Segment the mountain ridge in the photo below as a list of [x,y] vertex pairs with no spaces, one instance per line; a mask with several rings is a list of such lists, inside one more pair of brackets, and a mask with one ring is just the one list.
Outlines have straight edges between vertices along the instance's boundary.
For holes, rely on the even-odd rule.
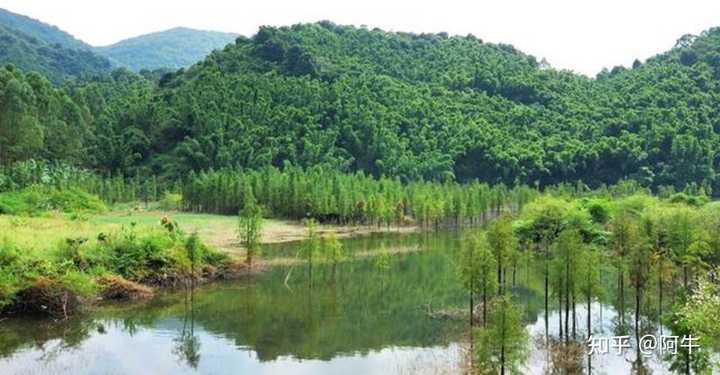
[[187,67],[201,60],[214,50],[223,47],[236,39],[240,34],[195,29],[179,26],[167,30],[145,34],[120,41],[107,46],[95,47],[95,51],[121,66],[137,71],[144,69],[152,70],[161,68],[178,69]]

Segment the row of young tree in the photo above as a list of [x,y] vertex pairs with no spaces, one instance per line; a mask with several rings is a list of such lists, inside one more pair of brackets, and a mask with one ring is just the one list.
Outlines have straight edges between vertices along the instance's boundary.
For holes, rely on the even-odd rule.
[[154,175],[141,177],[140,173],[132,177],[120,176],[107,176],[98,174],[86,169],[63,163],[55,163],[32,159],[22,162],[17,162],[7,166],[0,166],[0,193],[8,191],[17,191],[34,186],[42,186],[60,190],[79,189],[98,196],[108,204],[138,202],[155,202],[161,200],[166,192],[179,191],[181,184],[162,180]]
[[312,218],[320,222],[344,224],[348,223],[372,225],[399,225],[414,223],[428,227],[452,224],[460,226],[482,222],[504,209],[517,210],[537,195],[536,190],[525,186],[510,188],[503,185],[492,186],[476,182],[468,184],[417,182],[406,184],[397,179],[387,178],[375,178],[362,173],[344,174],[333,170],[321,168],[304,169],[287,166],[282,170],[271,167],[253,171],[232,170],[210,171],[190,175],[182,185],[184,208],[191,211],[234,214],[242,210],[248,201],[252,200],[264,207],[268,216],[299,219]]
[[[518,267],[529,262],[536,264],[541,273],[545,308],[545,343],[552,341],[564,346],[583,344],[593,333],[591,316],[594,302],[610,301],[618,313],[616,332],[622,334],[634,330],[636,341],[653,327],[669,326],[674,333],[699,335],[704,348],[717,348],[720,342],[717,337],[701,335],[706,332],[719,332],[720,324],[716,321],[700,319],[685,307],[685,300],[692,299],[697,290],[717,290],[720,267],[720,205],[713,203],[697,206],[660,199],[644,194],[635,194],[619,198],[595,193],[579,198],[565,198],[547,194],[528,204],[518,215],[506,214],[491,223],[486,229],[467,237],[461,256],[459,272],[469,295],[470,324],[471,342],[479,344],[474,356],[476,369],[504,373],[507,369],[516,371],[528,349],[521,344],[526,334],[522,320],[522,311],[510,300],[508,290],[516,285],[515,273]],[[681,354],[670,366],[684,373],[709,371],[709,351],[691,351],[681,348]],[[584,305],[587,316],[584,329],[577,322],[576,307]],[[558,332],[550,332],[550,311],[557,310]],[[480,299],[482,328],[476,329],[475,304]],[[606,286],[609,275],[616,278],[613,289]],[[716,293],[700,300],[718,301],[720,294]],[[642,356],[638,355],[635,365],[643,366]],[[517,326],[506,326],[506,321],[513,321]]]

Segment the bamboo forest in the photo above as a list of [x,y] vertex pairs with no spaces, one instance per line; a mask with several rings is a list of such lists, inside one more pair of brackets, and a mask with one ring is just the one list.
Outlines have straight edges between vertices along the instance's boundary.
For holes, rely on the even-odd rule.
[[89,43],[38,19],[0,8],[0,374],[658,374],[720,374],[720,44],[720,27],[681,36],[669,50],[591,76],[560,68],[508,44],[492,43],[472,34],[402,32],[323,21],[256,27],[251,35],[180,28],[148,33],[112,44]]

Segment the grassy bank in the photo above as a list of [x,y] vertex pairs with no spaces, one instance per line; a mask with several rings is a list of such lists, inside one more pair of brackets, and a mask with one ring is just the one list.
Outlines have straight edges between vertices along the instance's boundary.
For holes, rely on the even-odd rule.
[[[0,215],[0,311],[5,314],[39,313],[57,317],[64,317],[82,309],[98,299],[128,299],[146,297],[152,294],[152,288],[182,285],[191,279],[202,281],[234,277],[248,273],[245,265],[240,262],[245,251],[239,242],[237,232],[238,218],[234,216],[188,213],[165,210],[151,204],[147,211],[142,204],[119,207],[107,211],[102,205],[94,209],[63,209],[62,205],[51,211],[36,209],[26,210],[20,215]],[[263,244],[305,240],[308,231],[301,222],[284,220],[267,219],[263,228]],[[344,237],[378,231],[414,231],[415,227],[381,227],[324,225],[318,227],[318,235],[333,233],[340,237]],[[259,266],[278,264],[270,260],[259,260]]]
[[181,229],[177,222],[169,218],[141,224],[134,222],[126,224],[109,222],[101,216],[88,217],[83,214],[64,214],[55,212],[45,213],[42,217],[0,216],[0,295],[0,311],[6,314],[19,313],[39,313],[64,318],[100,298],[120,299],[146,296],[151,293],[148,287],[181,285],[190,280],[205,280],[229,277],[241,272],[243,267],[227,254],[203,243],[200,237]]

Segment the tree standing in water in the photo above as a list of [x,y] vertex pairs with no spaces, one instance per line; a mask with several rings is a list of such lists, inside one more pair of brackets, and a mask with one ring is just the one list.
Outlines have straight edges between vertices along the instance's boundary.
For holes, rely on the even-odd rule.
[[307,231],[307,238],[301,249],[301,255],[306,261],[308,265],[308,281],[311,288],[312,286],[313,282],[313,264],[315,259],[319,255],[321,248],[320,236],[317,233],[317,225],[314,219],[308,219],[304,221]]
[[469,295],[469,307],[470,323],[471,331],[474,323],[475,296],[480,295],[482,299],[483,309],[483,326],[486,326],[488,298],[490,292],[496,288],[496,281],[494,274],[496,266],[495,259],[491,251],[486,238],[484,234],[467,236],[462,247],[461,258],[459,264],[459,273],[463,284]]
[[630,248],[629,271],[630,280],[635,292],[635,308],[634,325],[636,338],[636,342],[639,342],[640,336],[640,313],[642,297],[642,293],[646,286],[650,272],[650,261],[652,253],[652,247],[647,244],[647,241],[639,241]]
[[247,186],[244,196],[244,204],[243,208],[240,212],[239,219],[239,226],[238,228],[241,241],[246,250],[246,263],[251,269],[254,256],[260,252],[260,243],[262,238],[263,214],[263,209],[256,201],[251,189]]
[[642,229],[643,235],[646,240],[651,252],[651,261],[652,272],[656,277],[658,297],[657,322],[662,334],[663,326],[661,321],[663,314],[663,300],[665,279],[671,277],[672,267],[671,263],[667,262],[668,254],[668,236],[666,219],[663,212],[652,212],[643,218],[642,225]]
[[513,303],[510,296],[504,295],[494,299],[490,310],[488,326],[479,330],[477,350],[475,354],[477,359],[477,369],[484,374],[493,374],[520,373],[519,365],[524,361],[528,353],[528,333],[522,320],[523,312],[517,305]]
[[338,239],[335,233],[330,233],[322,239],[323,244],[322,248],[324,257],[327,261],[331,263],[332,267],[332,280],[335,281],[336,272],[338,263],[342,262],[346,257],[342,244]]
[[498,295],[504,295],[506,287],[506,270],[512,257],[512,252],[516,250],[516,240],[513,232],[511,216],[502,216],[490,224],[486,236],[488,244],[495,258],[497,270]]
[[610,224],[613,236],[611,245],[615,256],[615,266],[618,272],[618,289],[619,293],[618,300],[618,311],[620,318],[620,327],[624,329],[625,325],[625,271],[627,267],[627,258],[635,242],[637,233],[636,228],[629,211],[622,209],[613,219]]
[[550,271],[550,254],[552,245],[561,231],[563,226],[567,211],[565,202],[557,199],[544,197],[526,206],[526,212],[523,219],[526,223],[528,236],[541,254],[543,258],[544,278],[544,309],[545,332],[546,340],[549,333],[549,293]]
[[591,305],[593,298],[601,298],[603,291],[602,284],[601,269],[603,261],[602,256],[599,250],[591,246],[586,245],[581,248],[579,257],[577,274],[578,282],[577,286],[580,294],[585,298],[587,313],[587,339],[592,335]]

